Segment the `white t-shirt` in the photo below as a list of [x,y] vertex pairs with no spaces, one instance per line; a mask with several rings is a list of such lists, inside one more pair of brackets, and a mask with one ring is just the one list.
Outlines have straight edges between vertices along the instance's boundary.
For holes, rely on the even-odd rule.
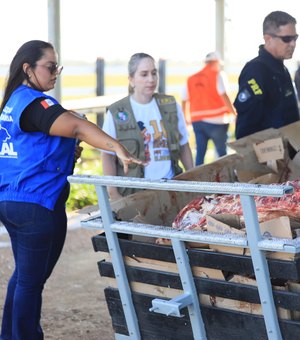
[[[144,178],[151,179],[172,178],[174,175],[171,164],[170,155],[167,143],[167,139],[163,131],[165,131],[162,126],[163,122],[161,116],[158,106],[154,98],[152,99],[150,103],[144,104],[139,104],[130,97],[130,101],[134,114],[135,118],[139,125],[144,138],[144,142],[146,158],[150,163],[144,168]],[[182,108],[176,103],[177,107],[178,121],[178,129],[182,137],[180,141],[180,145],[183,145],[187,143],[189,138],[182,110]],[[102,130],[114,138],[116,138],[116,131],[114,122],[110,110],[106,114]]]
[[[222,95],[227,92],[228,86],[228,80],[226,75],[224,71],[220,71],[217,78],[217,82],[216,87],[217,85],[217,91],[219,95]],[[219,124],[226,124],[230,122],[230,114],[224,114],[223,116],[210,118],[203,119],[203,121],[210,123]],[[187,90],[187,86],[185,86],[182,93],[182,100],[188,101],[189,99],[189,95]]]

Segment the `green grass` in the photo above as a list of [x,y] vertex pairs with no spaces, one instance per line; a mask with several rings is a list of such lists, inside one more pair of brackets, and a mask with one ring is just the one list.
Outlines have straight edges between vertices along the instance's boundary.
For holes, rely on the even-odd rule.
[[[97,204],[97,197],[94,185],[82,184],[71,184],[71,188],[69,198],[66,205],[67,211],[72,211],[77,210],[89,205],[93,205]],[[74,170],[74,174],[91,175],[102,175],[102,165],[99,151],[91,148],[85,145],[81,157],[77,163]]]

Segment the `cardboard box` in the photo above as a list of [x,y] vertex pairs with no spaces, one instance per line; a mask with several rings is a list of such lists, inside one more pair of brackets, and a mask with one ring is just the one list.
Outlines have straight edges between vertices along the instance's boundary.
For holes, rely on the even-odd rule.
[[[245,230],[242,230],[239,216],[226,214],[221,215],[206,215],[207,225],[207,231],[215,233],[226,234],[238,234],[243,236],[247,235],[246,234]],[[215,251],[228,253],[245,255],[246,249],[240,247],[236,247],[226,246],[214,244],[209,244],[209,248]]]
[[269,139],[259,143],[254,143],[253,146],[255,152],[259,163],[262,163],[271,161],[275,161],[279,160],[284,159],[284,150],[283,141],[281,137],[279,138]]
[[[236,170],[238,175],[239,181],[256,183],[255,177],[258,177],[258,172],[261,172],[261,176],[265,175],[269,173],[277,174],[277,177],[273,177],[274,181],[273,183],[279,183],[290,180],[294,180],[300,177],[300,156],[298,153],[300,150],[300,133],[299,135],[300,122],[296,122],[279,129],[269,129],[250,135],[227,144],[229,147],[236,151],[236,153],[244,157],[245,163],[239,165]],[[245,178],[244,171],[248,174]],[[261,180],[259,183],[265,184]],[[268,181],[266,184],[272,183]],[[253,174],[251,179],[251,173]]]
[[[241,223],[239,215],[222,214],[222,215],[206,215],[207,223],[207,231],[223,234],[231,234],[246,235],[246,230]],[[278,238],[293,239],[293,228],[299,228],[299,222],[291,220],[288,216],[281,216],[281,217],[260,223],[260,230],[263,237],[272,238],[270,237]],[[209,248],[214,251],[235,254],[250,256],[250,249],[246,248],[226,246],[214,244],[209,244]],[[278,252],[267,251],[266,254],[267,258],[287,260],[294,260],[296,255],[292,253]]]
[[[260,224],[260,229],[263,236],[268,237],[272,237],[289,239],[293,239],[293,230],[292,225],[293,221],[291,221],[289,217],[285,216],[281,216],[281,217],[264,222]],[[278,252],[267,251],[266,254],[267,258],[286,260],[290,260],[291,261],[295,259],[298,255],[292,253]],[[295,224],[298,225],[298,222]]]
[[137,218],[147,224],[160,225],[171,225],[175,216],[180,210],[183,207],[193,199],[201,195],[197,193],[179,192],[151,190],[143,190],[136,193],[112,202],[111,205],[112,210],[116,213],[116,218],[125,221],[132,221]]

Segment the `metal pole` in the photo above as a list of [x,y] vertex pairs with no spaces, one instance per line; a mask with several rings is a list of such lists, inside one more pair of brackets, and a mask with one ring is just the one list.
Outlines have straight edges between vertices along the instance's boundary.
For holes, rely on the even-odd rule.
[[162,59],[159,59],[159,64],[158,68],[159,74],[159,81],[158,92],[161,93],[165,93],[166,91],[166,60]]
[[96,61],[96,77],[97,81],[96,86],[96,94],[97,96],[101,96],[104,95],[104,68],[105,64],[104,59],[99,57]]
[[282,338],[272,291],[272,286],[270,280],[270,276],[267,261],[265,255],[265,251],[259,249],[258,244],[262,237],[260,231],[254,198],[246,195],[241,195],[240,197],[244,215],[248,241],[250,248],[251,255],[260,298],[267,334],[269,340],[281,340]]
[[127,278],[125,266],[117,234],[111,230],[111,225],[114,221],[106,187],[102,186],[95,186],[98,199],[98,202],[101,202],[101,211],[104,228],[107,241],[116,279],[118,286],[125,318],[126,320],[129,336],[123,337],[119,334],[117,338],[124,338],[135,340],[140,340],[141,338],[138,321],[133,302],[129,283]]
[[[48,41],[53,44],[58,55],[58,64],[61,64],[61,55],[60,32],[60,0],[48,0]],[[54,89],[50,91],[49,90],[49,94],[55,98],[60,102],[61,100],[61,78],[57,77],[56,85]]]
[[[104,81],[105,63],[104,59],[99,57],[96,61],[96,95],[99,96],[103,96],[104,94],[104,88],[105,90]],[[103,119],[103,114],[97,113],[96,119],[97,123],[98,126],[101,127],[103,126],[103,122],[104,118]]]
[[225,23],[225,0],[215,0],[216,4],[216,17],[215,15],[216,21],[216,50],[220,53],[223,60],[225,59],[225,42],[224,44],[225,38],[225,31],[224,27]]
[[171,239],[174,253],[182,285],[184,292],[190,295],[191,299],[191,302],[188,306],[189,313],[194,339],[205,340],[207,339],[205,327],[201,313],[199,300],[193,277],[192,269],[190,265],[189,260],[185,246],[185,244],[183,241],[173,238],[175,239]]

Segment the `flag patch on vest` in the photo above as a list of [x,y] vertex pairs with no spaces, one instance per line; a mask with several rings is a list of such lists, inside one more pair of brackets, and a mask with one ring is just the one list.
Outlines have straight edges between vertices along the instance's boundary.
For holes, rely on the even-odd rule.
[[51,106],[55,104],[51,99],[45,99],[40,102],[42,106],[46,109],[47,109]]
[[115,119],[118,121],[116,122],[125,123],[129,121],[129,116],[127,112],[123,111],[124,112],[117,112],[115,115]]

